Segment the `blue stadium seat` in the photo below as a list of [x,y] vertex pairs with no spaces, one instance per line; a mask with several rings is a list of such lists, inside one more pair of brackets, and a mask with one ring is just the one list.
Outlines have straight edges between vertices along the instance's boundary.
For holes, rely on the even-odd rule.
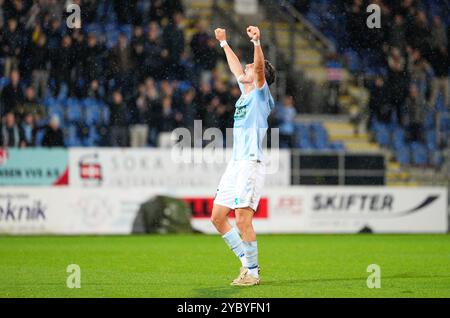
[[322,125],[323,124],[314,124],[312,125],[313,135],[313,142],[316,149],[321,150],[326,150],[329,148],[328,135],[327,131],[326,130]]
[[101,111],[99,107],[97,106],[92,106],[85,108],[85,118],[84,122],[88,127],[96,125],[100,123],[101,115]]
[[82,143],[79,137],[78,132],[78,127],[74,125],[70,125],[67,129],[65,141],[66,146],[69,147],[77,147],[82,146]]
[[412,142],[410,145],[412,156],[412,160],[413,164],[418,165],[424,165],[428,164],[428,153],[426,148],[425,145],[417,142]]
[[390,131],[388,125],[380,123],[376,124],[378,125],[374,125],[375,133],[375,137],[377,141],[381,146],[385,147],[389,147],[391,144],[390,135]]
[[397,150],[406,147],[405,138],[405,130],[402,128],[398,127],[393,131],[392,136],[392,144],[394,149]]
[[434,119],[434,115],[432,111],[428,111],[425,115],[424,125],[424,129],[429,130],[434,128],[435,126]]
[[332,148],[331,149],[339,151],[345,151],[346,149],[344,144],[342,143],[344,142],[338,142],[336,141],[331,143],[328,145]]
[[77,99],[71,98],[70,97],[67,101],[66,117],[68,122],[73,123],[78,123],[82,121],[82,111],[80,103]]
[[425,132],[425,139],[428,150],[433,152],[438,150],[436,136],[436,132],[433,130],[429,130]]
[[297,124],[295,128],[295,132],[296,146],[298,148],[308,150],[314,149],[314,147],[311,141],[310,136],[310,129],[309,125],[301,124]]
[[410,165],[411,162],[410,157],[410,152],[408,147],[403,147],[405,148],[401,148],[396,151],[396,158],[398,162],[402,165]]
[[5,77],[0,77],[0,90],[2,89],[9,84],[10,80],[9,82],[9,78]]
[[42,143],[45,133],[46,132],[42,129],[41,129],[36,132],[36,145],[41,147]]

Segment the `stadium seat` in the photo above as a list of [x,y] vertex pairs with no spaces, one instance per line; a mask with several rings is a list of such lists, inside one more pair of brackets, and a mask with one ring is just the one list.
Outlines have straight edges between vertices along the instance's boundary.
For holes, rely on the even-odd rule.
[[70,125],[67,129],[66,134],[65,143],[67,147],[78,147],[82,145],[82,143],[79,137],[78,132],[78,127],[74,125]]
[[313,143],[315,148],[319,150],[326,150],[329,148],[328,141],[328,134],[325,128],[320,123],[316,123],[311,126],[313,133]]
[[410,157],[410,152],[408,147],[403,147],[405,148],[401,148],[396,151],[396,158],[398,162],[402,165],[410,165],[411,162]]
[[398,127],[393,131],[392,136],[392,144],[394,148],[394,150],[397,150],[406,147],[405,136],[405,130],[402,128]]
[[81,122],[82,118],[82,110],[79,101],[73,98],[69,98],[67,101],[66,108],[67,106],[66,113],[66,117],[68,122],[71,123],[77,123]]
[[433,130],[429,130],[425,132],[425,139],[428,150],[433,152],[438,150],[436,136],[436,132]]
[[0,80],[0,90],[1,90],[6,86],[8,85],[10,81],[9,80],[7,77],[1,77]]
[[425,145],[417,142],[412,142],[410,145],[412,156],[412,163],[416,165],[424,165],[428,164],[428,153],[426,148]]
[[391,145],[389,129],[388,125],[380,123],[376,124],[378,125],[374,125],[375,133],[375,137],[377,141],[380,145],[384,147],[388,147]]
[[42,129],[41,129],[36,132],[36,134],[35,141],[37,146],[41,146],[42,144],[42,143],[45,133],[46,132]]

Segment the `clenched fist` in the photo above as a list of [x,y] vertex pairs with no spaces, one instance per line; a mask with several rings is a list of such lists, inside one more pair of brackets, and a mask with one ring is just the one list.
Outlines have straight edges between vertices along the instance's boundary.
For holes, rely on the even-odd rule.
[[260,40],[260,31],[258,27],[254,26],[251,26],[247,27],[247,33],[250,38],[251,39],[256,41]]
[[216,39],[220,42],[222,41],[226,41],[226,30],[224,29],[218,28],[216,29],[215,30],[215,35]]

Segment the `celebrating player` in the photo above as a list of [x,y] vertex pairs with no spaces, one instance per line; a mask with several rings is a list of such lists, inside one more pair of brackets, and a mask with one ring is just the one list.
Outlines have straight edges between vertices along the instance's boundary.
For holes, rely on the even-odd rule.
[[[230,70],[236,78],[242,94],[235,107],[233,138],[233,155],[219,183],[212,213],[212,222],[230,248],[240,260],[242,264],[239,276],[231,284],[238,286],[252,286],[260,283],[256,235],[252,224],[253,216],[258,206],[265,177],[265,168],[262,149],[262,143],[268,127],[267,119],[274,106],[274,102],[268,87],[275,81],[275,68],[265,59],[260,43],[260,30],[254,26],[249,26],[246,31],[254,45],[254,63],[246,65],[244,70],[239,60],[227,42],[226,30],[219,28],[215,30],[215,35],[226,55]],[[228,223],[228,215],[233,208],[235,210],[236,224],[240,233]]]

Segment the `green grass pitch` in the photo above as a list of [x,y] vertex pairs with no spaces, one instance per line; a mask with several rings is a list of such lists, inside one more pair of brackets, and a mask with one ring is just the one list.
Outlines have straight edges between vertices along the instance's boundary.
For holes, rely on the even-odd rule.
[[[10,237],[6,236],[0,237],[0,297],[201,297],[248,298],[259,297],[277,298],[288,297],[450,297],[450,235],[260,235],[258,239],[262,281],[259,287],[233,287],[228,284],[237,276],[240,264],[219,236],[194,235],[165,236]],[[68,264],[78,264],[81,269],[81,289],[70,289],[66,287],[66,280],[69,275],[66,271]],[[369,275],[366,271],[369,264],[378,264],[381,268],[381,289],[369,289],[365,283]]]

